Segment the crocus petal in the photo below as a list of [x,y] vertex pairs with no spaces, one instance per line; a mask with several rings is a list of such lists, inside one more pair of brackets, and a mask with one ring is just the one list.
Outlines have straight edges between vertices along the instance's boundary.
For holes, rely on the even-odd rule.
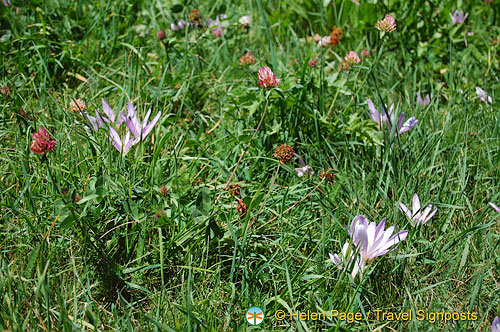
[[420,202],[419,197],[417,193],[415,193],[412,200],[412,209],[413,215],[415,215],[419,212],[420,208]]
[[423,105],[424,103],[424,101],[421,96],[419,92],[417,94],[417,102],[419,105]]
[[142,139],[144,139],[150,132],[157,122],[161,116],[161,112],[158,112],[154,119],[145,127],[143,128],[142,135]]
[[102,98],[102,104],[103,110],[106,116],[104,119],[104,121],[114,123],[115,119],[115,115],[113,111],[107,102]]
[[492,323],[491,330],[493,332],[500,332],[500,319],[497,315],[497,318],[496,316]]
[[342,268],[341,260],[337,254],[332,255],[331,252],[329,255],[331,260],[332,260],[334,264],[340,268]]
[[132,134],[135,138],[140,138],[141,133],[139,132],[140,128],[137,128],[134,123],[133,119],[129,118],[126,119],[126,124]]
[[375,107],[372,100],[368,98],[367,102],[369,110],[367,112],[370,118],[374,121],[378,123],[380,123],[380,115],[378,111]]
[[388,240],[382,245],[380,247],[377,253],[377,257],[378,256],[388,253],[387,252],[397,249],[395,248],[389,249],[405,239],[408,235],[408,231],[404,230],[405,231],[401,231]]
[[421,219],[421,223],[424,224],[429,220],[436,214],[437,210],[437,208],[436,208],[428,215],[427,215],[432,208],[434,206],[430,205],[425,209],[425,210],[423,214],[422,215]]
[[413,216],[411,212],[409,210],[405,204],[401,203],[400,204],[400,208],[408,217],[409,218],[411,219]]
[[[406,121],[399,130],[399,134],[401,134],[410,130],[415,127],[418,123],[418,120],[414,117],[412,117]],[[404,114],[403,112],[402,114]]]
[[500,213],[500,207],[495,204],[491,202],[489,202],[489,204],[493,209],[499,213]]
[[113,127],[109,127],[109,132],[111,136],[110,138],[112,141],[113,146],[120,152],[122,152],[122,144],[121,139],[116,131]]

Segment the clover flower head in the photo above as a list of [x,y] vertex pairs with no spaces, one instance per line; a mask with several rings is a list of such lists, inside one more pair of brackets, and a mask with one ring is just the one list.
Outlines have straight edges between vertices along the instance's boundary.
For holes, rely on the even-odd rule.
[[377,21],[376,26],[377,29],[384,33],[388,33],[392,32],[396,30],[396,23],[394,17],[388,14],[386,14],[383,20],[381,20]]
[[454,10],[451,14],[452,22],[454,24],[459,24],[464,23],[468,16],[468,13],[463,14],[465,13],[461,10],[460,13],[458,10]]
[[412,211],[410,211],[406,205],[400,202],[400,209],[407,215],[411,222],[414,227],[425,224],[428,221],[434,216],[437,211],[437,207],[432,211],[433,205],[428,205],[422,212],[421,209],[420,202],[418,194],[415,193],[413,197],[413,202]]
[[[166,34],[165,30],[161,29],[163,30],[158,31],[157,34],[157,38],[162,41],[163,40],[166,38]],[[176,25],[172,23],[171,25],[171,29],[174,31],[176,30],[173,30],[177,28],[177,26]]]
[[40,127],[37,133],[31,134],[33,139],[30,146],[31,151],[37,154],[44,155],[46,152],[55,150],[55,148],[57,141],[52,139],[44,127]]
[[249,27],[251,23],[251,17],[247,15],[240,17],[239,22],[244,28],[249,28]]
[[279,85],[281,81],[281,79],[277,79],[275,75],[269,67],[265,66],[259,69],[258,76],[259,84],[262,88],[266,89],[275,87]]
[[76,98],[78,99],[71,100],[69,108],[69,110],[75,113],[78,113],[85,110],[86,108],[85,102],[83,100]]
[[345,61],[350,65],[358,64],[361,63],[361,60],[357,53],[354,51],[349,51],[345,57],[344,60]]
[[314,68],[315,67],[317,66],[317,60],[315,59],[310,59],[308,62],[309,66]]
[[290,146],[285,144],[282,144],[275,148],[274,155],[281,163],[286,163],[290,162],[294,155],[294,151],[293,147]]
[[370,55],[370,51],[366,48],[364,48],[361,52],[361,56],[364,57],[368,57]]
[[240,57],[240,65],[251,65],[256,63],[256,59],[252,52],[248,51],[244,54],[244,55]]

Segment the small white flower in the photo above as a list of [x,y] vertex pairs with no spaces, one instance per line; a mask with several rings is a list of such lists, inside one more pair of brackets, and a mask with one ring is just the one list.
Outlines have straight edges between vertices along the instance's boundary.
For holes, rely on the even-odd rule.
[[486,103],[489,104],[493,103],[492,102],[492,97],[487,94],[483,89],[477,86],[476,87],[476,92],[479,98],[480,99]]
[[297,172],[298,177],[302,177],[303,176],[307,173],[312,176],[313,174],[313,172],[310,166],[306,165],[304,167],[296,168],[295,169],[296,173]]

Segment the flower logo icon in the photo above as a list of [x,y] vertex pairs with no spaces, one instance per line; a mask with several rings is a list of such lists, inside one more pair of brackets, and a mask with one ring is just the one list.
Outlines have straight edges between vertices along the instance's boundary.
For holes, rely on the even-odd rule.
[[253,326],[255,326],[260,325],[263,321],[265,317],[263,310],[258,307],[253,307],[246,311],[246,319],[249,324]]

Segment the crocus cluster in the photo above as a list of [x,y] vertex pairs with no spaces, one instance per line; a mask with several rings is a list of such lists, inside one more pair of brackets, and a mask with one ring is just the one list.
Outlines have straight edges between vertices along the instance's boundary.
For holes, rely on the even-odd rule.
[[[152,121],[148,123],[149,117],[151,113],[151,109],[149,109],[142,123],[138,117],[134,105],[130,103],[128,105],[128,113],[122,110],[117,117],[115,113],[106,101],[102,98],[102,106],[104,115],[101,115],[98,110],[95,117],[90,116],[86,113],[85,116],[90,123],[93,129],[97,130],[104,127],[104,123],[108,123],[109,138],[112,142],[113,146],[121,153],[125,154],[136,144],[144,140],[151,131],[161,116],[161,112],[158,112]],[[127,129],[123,140],[118,133],[117,130],[124,121],[126,123]]]
[[341,256],[329,254],[331,259],[338,268],[343,269],[352,269],[351,274],[353,278],[360,272],[362,275],[368,263],[375,258],[383,255],[395,249],[397,244],[405,239],[408,235],[408,231],[404,230],[393,235],[394,229],[394,225],[385,230],[385,219],[382,219],[378,225],[374,222],[369,223],[364,216],[361,215],[354,218],[349,229],[350,240],[343,245]]
[[375,27],[383,33],[388,33],[392,32],[396,30],[396,23],[394,17],[388,14],[386,14],[383,20],[378,20]]
[[437,207],[432,211],[433,206],[429,205],[421,212],[419,196],[416,192],[413,197],[413,202],[412,211],[410,211],[406,205],[400,202],[400,208],[409,218],[412,225],[415,226],[423,225],[433,217],[437,211]]
[[465,13],[465,16],[463,11],[454,10],[451,14],[452,22],[454,24],[459,24],[464,23],[468,16],[468,13]]
[[277,79],[276,76],[270,68],[266,66],[260,68],[258,74],[258,78],[259,82],[258,83],[262,88],[267,89],[275,87],[279,85],[281,81],[281,79]]
[[480,100],[484,101],[487,104],[491,104],[492,102],[492,97],[487,94],[483,89],[477,86],[476,87],[476,93]]
[[30,146],[31,151],[37,154],[45,155],[46,152],[54,150],[57,142],[51,138],[51,137],[48,133],[44,127],[40,127],[37,133],[31,134],[33,139]]

